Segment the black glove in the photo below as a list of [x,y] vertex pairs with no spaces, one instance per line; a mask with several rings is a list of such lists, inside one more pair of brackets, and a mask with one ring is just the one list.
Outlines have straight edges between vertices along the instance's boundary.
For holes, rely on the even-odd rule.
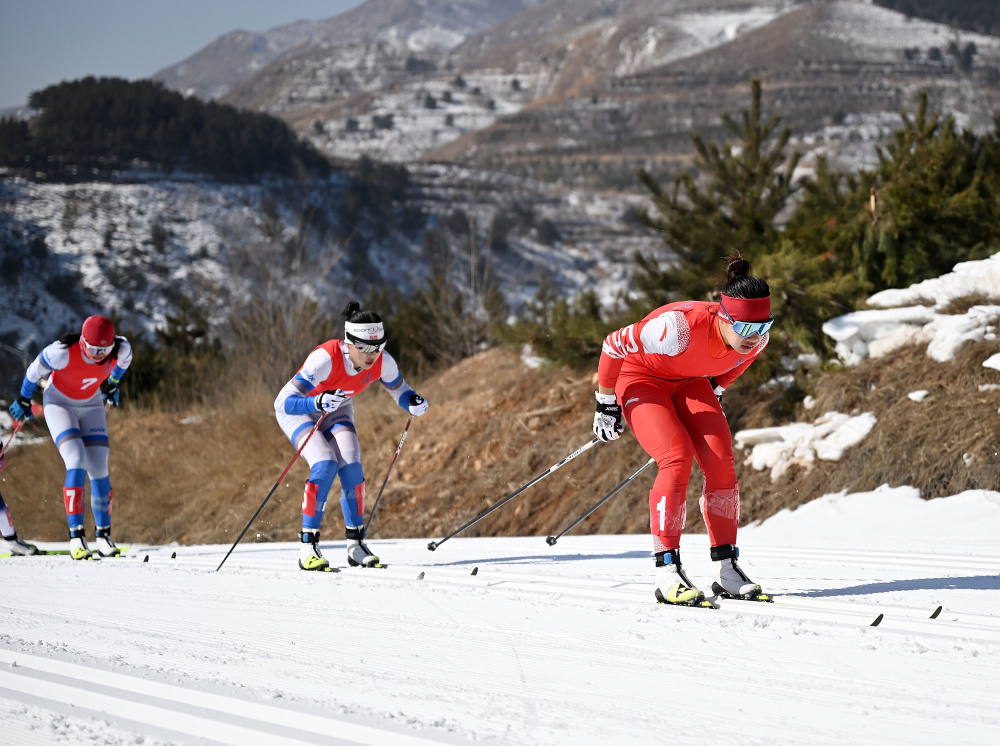
[[617,439],[624,428],[621,423],[622,417],[622,408],[617,402],[614,394],[602,394],[597,392],[597,405],[594,419],[593,432],[599,439],[605,442]]
[[120,395],[119,384],[109,379],[103,383],[101,388],[104,402],[110,402],[116,409],[119,405]]

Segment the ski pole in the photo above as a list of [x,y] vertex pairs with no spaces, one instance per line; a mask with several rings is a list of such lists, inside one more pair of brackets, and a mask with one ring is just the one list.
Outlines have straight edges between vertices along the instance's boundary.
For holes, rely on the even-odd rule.
[[428,550],[434,551],[446,541],[465,530],[525,491],[529,488],[592,447],[601,441],[596,437],[589,442],[566,457],[506,497],[442,539],[436,542],[432,541],[428,545]]
[[16,423],[12,429],[11,436],[7,442],[0,450],[0,457],[2,457],[8,449],[14,438],[20,429],[24,421],[24,418],[17,420],[14,422]]
[[381,498],[396,461],[406,439],[409,428],[413,418],[412,414],[407,421],[401,438],[389,466],[387,473],[377,497],[374,503],[367,522],[364,527],[364,533],[367,534],[367,530],[373,521]]
[[312,436],[319,427],[326,415],[322,415],[308,433],[305,439],[275,484],[264,499],[218,566],[216,573],[220,570],[222,566],[258,516],[291,468]]
[[546,541],[549,546],[554,546],[560,538],[577,526],[610,499],[624,488],[642,473],[646,468],[655,463],[655,459],[650,458],[647,462],[594,505],[564,530],[556,536],[547,536]]

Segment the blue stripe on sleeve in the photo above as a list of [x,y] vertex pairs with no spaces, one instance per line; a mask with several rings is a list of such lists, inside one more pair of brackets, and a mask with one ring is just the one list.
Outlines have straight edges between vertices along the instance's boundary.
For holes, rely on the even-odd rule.
[[382,382],[384,386],[389,387],[395,386],[402,379],[402,375],[400,372],[394,380],[388,382],[384,381]]
[[51,369],[55,369],[45,355],[44,349],[40,354],[41,362],[47,367]]
[[25,376],[22,382],[20,390],[21,397],[22,396],[29,399],[33,396],[36,386],[36,384],[32,382]]
[[403,410],[408,412],[408,406],[409,400],[409,396],[416,393],[411,389],[406,389],[401,393],[397,399],[397,403]]
[[309,381],[300,374],[302,373],[297,373],[293,380],[299,382],[306,391],[311,391],[315,387],[314,384]]
[[289,395],[284,402],[284,413],[292,415],[300,415],[313,414],[318,411],[315,404],[315,397]]
[[116,364],[108,380],[113,384],[117,384],[120,382],[121,378],[127,369],[122,368]]

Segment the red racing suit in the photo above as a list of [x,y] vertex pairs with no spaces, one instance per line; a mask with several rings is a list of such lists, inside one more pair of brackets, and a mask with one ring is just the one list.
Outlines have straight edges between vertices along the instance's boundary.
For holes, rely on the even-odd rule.
[[613,332],[604,341],[598,369],[600,387],[614,388],[625,418],[640,444],[657,462],[659,471],[649,496],[651,529],[656,552],[679,548],[679,539],[686,520],[686,489],[690,479],[692,459],[696,459],[705,476],[701,507],[712,545],[735,544],[739,513],[739,491],[735,474],[731,431],[709,379],[713,377],[719,390],[727,388],[756,358],[769,343],[767,333],[750,353],[744,355],[726,345],[718,327],[719,303],[685,301],[662,306],[640,321]]

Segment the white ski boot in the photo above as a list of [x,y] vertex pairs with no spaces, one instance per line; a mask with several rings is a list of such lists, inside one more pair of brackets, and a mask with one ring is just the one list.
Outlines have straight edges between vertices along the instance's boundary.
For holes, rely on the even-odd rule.
[[655,597],[659,603],[694,606],[712,605],[705,601],[704,593],[694,586],[683,571],[678,550],[656,553]]
[[346,537],[348,541],[347,548],[347,558],[349,566],[356,567],[376,567],[380,565],[380,559],[370,551],[364,542],[363,528],[348,528],[346,531]]
[[70,557],[74,560],[91,560],[98,559],[99,555],[95,557],[94,553],[89,548],[86,542],[84,529],[81,525],[81,527],[70,529],[69,534],[70,540],[69,545]]
[[300,535],[301,544],[298,562],[300,569],[310,571],[330,571],[329,563],[322,555],[318,546],[319,536],[319,530],[304,530]]
[[15,533],[10,536],[3,537],[3,543],[1,546],[5,546],[8,553],[15,556],[29,556],[38,554],[40,550],[34,545],[21,540]]
[[745,574],[737,563],[739,551],[735,545],[719,545],[711,548],[711,558],[716,567],[715,580],[712,585],[713,593],[721,597],[749,600],[771,601],[769,597],[763,594],[761,586],[755,583]]
[[95,545],[94,550],[102,557],[116,557],[121,555],[121,549],[115,544],[110,535],[110,527],[98,528],[95,531]]

